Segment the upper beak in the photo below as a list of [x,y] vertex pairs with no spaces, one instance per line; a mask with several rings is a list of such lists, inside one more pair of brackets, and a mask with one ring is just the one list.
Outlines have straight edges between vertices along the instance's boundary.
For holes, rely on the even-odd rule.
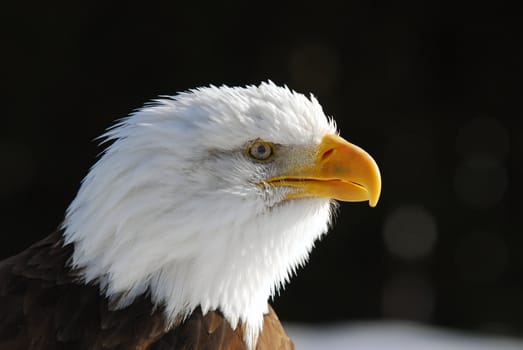
[[323,138],[317,149],[313,164],[302,167],[295,168],[284,174],[270,178],[266,182],[274,186],[292,187],[294,190],[289,193],[286,198],[291,199],[309,197],[321,197],[353,202],[362,201],[368,201],[371,207],[376,206],[381,192],[381,178],[379,169],[373,158],[365,151],[334,134],[327,134]]

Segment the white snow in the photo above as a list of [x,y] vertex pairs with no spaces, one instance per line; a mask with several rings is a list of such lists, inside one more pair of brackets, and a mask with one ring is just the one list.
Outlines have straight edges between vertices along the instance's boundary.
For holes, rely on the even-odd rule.
[[285,323],[285,328],[295,344],[297,350],[388,350],[523,350],[523,339],[481,334],[469,333],[430,327],[413,323],[397,322],[344,323],[327,326],[319,326]]

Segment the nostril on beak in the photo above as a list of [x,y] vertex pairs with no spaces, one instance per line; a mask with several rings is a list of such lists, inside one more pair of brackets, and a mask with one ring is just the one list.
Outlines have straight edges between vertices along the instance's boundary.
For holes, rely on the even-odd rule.
[[321,159],[323,161],[327,160],[332,154],[334,151],[334,149],[330,148],[332,149],[329,149],[322,154]]

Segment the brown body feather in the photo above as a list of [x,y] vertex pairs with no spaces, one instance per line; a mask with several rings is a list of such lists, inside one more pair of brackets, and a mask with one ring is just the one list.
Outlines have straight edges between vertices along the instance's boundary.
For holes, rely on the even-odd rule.
[[[139,350],[204,349],[209,350],[246,349],[242,336],[241,325],[233,330],[218,310],[202,315],[201,309],[197,309],[184,321],[169,330],[161,308],[155,308],[145,294],[123,309],[111,310],[107,298],[101,296],[97,285],[83,285],[67,265],[73,251],[73,245],[63,246],[61,232],[56,232],[19,254],[0,262],[0,350],[64,350],[68,349],[89,350]],[[270,311],[264,318],[264,325],[257,344],[256,350],[275,350],[294,349],[292,342],[287,335],[274,311],[269,307]]]

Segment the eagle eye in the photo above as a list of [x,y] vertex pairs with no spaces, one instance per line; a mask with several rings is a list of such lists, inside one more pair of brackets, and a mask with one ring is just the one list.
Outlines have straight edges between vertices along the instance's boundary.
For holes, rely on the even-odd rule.
[[271,159],[274,155],[274,146],[272,143],[264,141],[260,139],[257,139],[249,144],[247,148],[246,152],[249,157],[258,161],[267,161]]

